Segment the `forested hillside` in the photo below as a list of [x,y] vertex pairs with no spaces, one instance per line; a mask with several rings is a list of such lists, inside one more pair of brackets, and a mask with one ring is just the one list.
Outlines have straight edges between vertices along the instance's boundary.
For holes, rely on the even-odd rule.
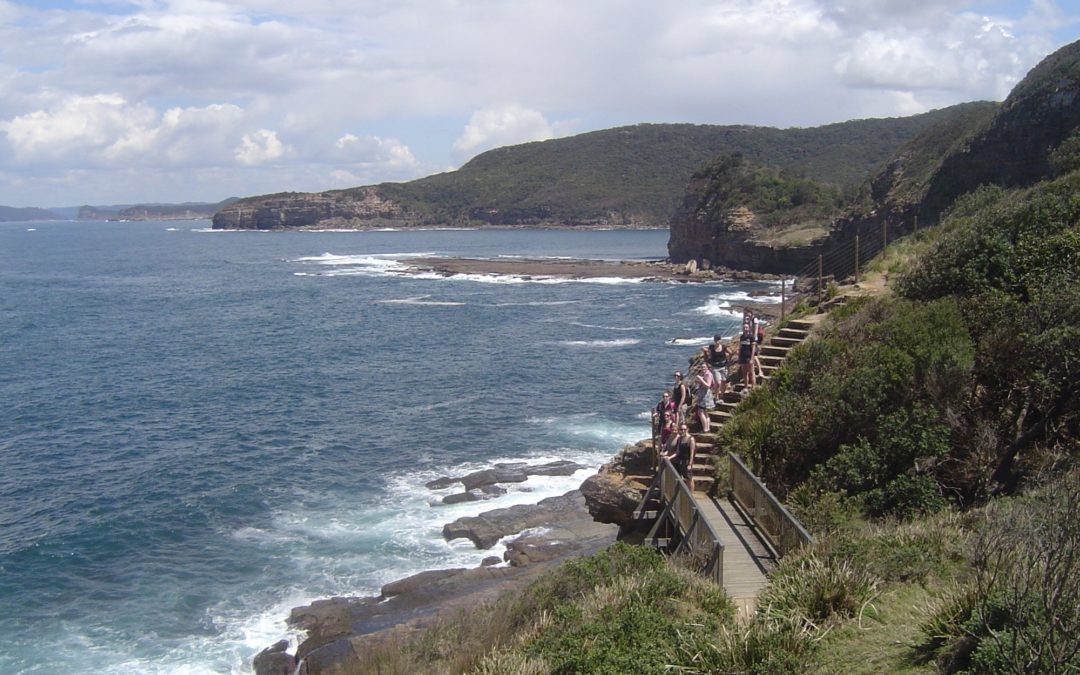
[[314,194],[292,193],[248,198],[223,209],[214,219],[217,228],[360,227],[374,225],[460,224],[666,227],[694,171],[721,154],[739,153],[747,159],[814,180],[854,194],[858,185],[899,147],[930,126],[955,114],[951,108],[903,118],[858,120],[805,129],[679,124],[641,124],[491,150],[478,156],[457,170],[405,183],[392,183]]

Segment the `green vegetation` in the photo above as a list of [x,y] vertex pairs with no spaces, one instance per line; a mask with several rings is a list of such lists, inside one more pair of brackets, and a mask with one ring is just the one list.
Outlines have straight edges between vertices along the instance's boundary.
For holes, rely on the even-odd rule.
[[522,673],[667,673],[672,665],[690,667],[710,637],[734,623],[734,609],[724,591],[694,572],[648,548],[617,544],[601,553],[569,562],[516,596],[508,594],[495,603],[442,622],[412,641],[383,645],[367,652],[360,672],[403,673],[429,672]]
[[777,377],[775,388],[761,389],[722,431],[724,444],[753,463],[774,492],[785,495],[797,488],[789,499],[798,503],[813,502],[832,491],[842,500],[857,500],[860,511],[870,515],[907,515],[939,509],[944,503],[933,480],[934,468],[950,451],[951,436],[945,413],[961,400],[965,392],[961,386],[972,366],[973,346],[955,302],[947,300],[926,304],[908,301],[880,299],[846,306],[823,335],[798,350]]
[[828,221],[840,206],[842,198],[841,189],[820,183],[787,170],[756,164],[745,159],[741,153],[720,156],[694,174],[690,184],[701,184],[703,188],[697,197],[698,201],[694,211],[704,218],[714,222],[723,219],[726,213],[736,207],[747,207],[766,228],[818,221]]
[[929,126],[901,147],[873,178],[862,185],[857,197],[848,208],[865,211],[882,207],[895,209],[917,205],[924,196],[932,180],[937,174],[945,158],[963,149],[988,128],[1000,108],[1000,104],[989,102],[971,102],[949,108],[952,114]]
[[521,593],[441,624],[413,639],[365,652],[362,672],[507,673],[919,673],[1078,672],[1080,665],[1080,448],[1077,444],[1080,329],[1080,171],[1020,192],[985,188],[957,202],[938,231],[895,249],[888,268],[902,272],[897,296],[854,301],[833,312],[828,327],[796,350],[768,387],[757,388],[723,429],[723,441],[748,459],[817,538],[816,546],[784,557],[761,594],[754,616],[738,617],[724,592],[690,570],[694,561],[666,560],[653,550],[618,544],[592,557],[570,562]]
[[969,545],[973,567],[971,575],[938,603],[920,625],[922,634],[921,651],[946,673],[1024,672],[1062,673],[1080,670],[1080,474],[1076,470],[1050,485],[1045,485],[1020,498],[999,501],[987,507]]
[[[543,222],[666,225],[681,201],[692,173],[721,154],[741,153],[747,160],[775,167],[793,176],[813,176],[817,183],[853,193],[858,185],[899,147],[930,126],[955,115],[960,108],[949,108],[904,118],[858,120],[812,128],[779,129],[766,127],[675,124],[642,124],[496,149],[478,156],[457,170],[405,183],[388,183],[377,186],[382,197],[400,202],[425,221],[446,223],[476,221],[504,224]],[[345,200],[359,194],[360,188],[333,192]]]

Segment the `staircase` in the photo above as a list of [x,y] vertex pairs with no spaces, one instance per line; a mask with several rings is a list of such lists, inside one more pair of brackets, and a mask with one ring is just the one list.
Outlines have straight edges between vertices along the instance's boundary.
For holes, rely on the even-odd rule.
[[[721,399],[716,402],[716,407],[709,411],[711,429],[708,434],[701,431],[692,432],[697,444],[697,450],[692,472],[694,476],[695,492],[709,492],[713,486],[716,465],[725,455],[718,446],[717,432],[730,419],[744,396],[742,382],[730,386]],[[790,321],[762,345],[759,358],[765,378],[758,378],[759,385],[768,381],[794,348],[806,340],[821,314],[802,319]],[[691,429],[698,426],[696,420],[691,420]]]

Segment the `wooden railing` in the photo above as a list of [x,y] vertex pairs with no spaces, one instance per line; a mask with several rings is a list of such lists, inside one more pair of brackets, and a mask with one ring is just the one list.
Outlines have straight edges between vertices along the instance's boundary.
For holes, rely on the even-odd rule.
[[755,475],[750,471],[736,454],[729,452],[730,482],[730,494],[735,501],[748,515],[767,538],[779,556],[784,556],[789,552],[805,545],[813,544],[814,539]]
[[711,578],[718,584],[723,585],[723,570],[724,544],[719,536],[701,513],[691,492],[668,458],[661,457],[659,472],[648,492],[659,490],[664,507],[648,535],[646,540],[656,545],[667,543],[657,538],[662,526],[673,527],[678,541],[674,553],[688,552],[693,555],[702,555],[705,559],[703,573]]

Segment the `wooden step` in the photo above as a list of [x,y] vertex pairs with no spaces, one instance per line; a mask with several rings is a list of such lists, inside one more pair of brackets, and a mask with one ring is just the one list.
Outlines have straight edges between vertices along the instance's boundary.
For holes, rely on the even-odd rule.
[[694,481],[694,488],[695,492],[708,492],[711,488],[715,481],[714,477],[695,476]]
[[777,332],[777,337],[790,338],[794,338],[804,340],[809,336],[809,330],[797,329],[789,326],[784,328]]
[[771,344],[766,344],[761,347],[760,355],[763,357],[765,356],[778,357],[786,357],[790,351],[791,348],[786,346]]
[[779,367],[785,360],[787,356],[771,355],[767,355],[763,354],[758,357],[763,367]]
[[710,420],[715,424],[723,424],[732,418],[732,412],[728,410],[723,410],[716,409],[709,411]]
[[774,347],[784,347],[791,348],[796,346],[802,342],[804,338],[795,338],[776,336],[771,339],[770,345]]
[[816,322],[794,319],[787,321],[786,327],[809,332],[814,326]]

